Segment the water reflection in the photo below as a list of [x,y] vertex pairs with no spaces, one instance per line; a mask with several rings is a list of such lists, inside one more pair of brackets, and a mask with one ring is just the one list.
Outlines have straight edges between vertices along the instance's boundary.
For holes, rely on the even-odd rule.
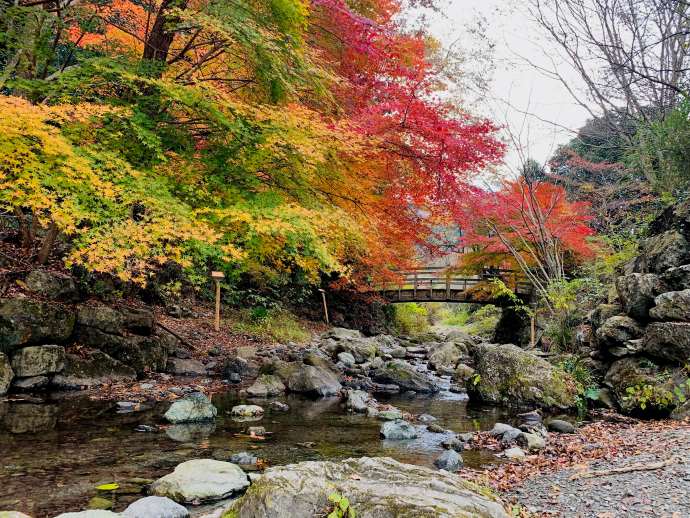
[[[360,415],[345,413],[338,398],[314,400],[293,396],[279,399],[291,405],[288,412],[271,411],[267,400],[251,401],[264,407],[267,413],[255,423],[272,433],[265,441],[243,435],[248,423],[235,421],[228,414],[233,405],[249,401],[238,401],[232,393],[214,397],[219,416],[214,422],[160,427],[167,402],[122,415],[115,404],[81,399],[50,400],[45,404],[18,402],[0,403],[0,509],[16,509],[38,518],[54,516],[62,511],[85,508],[99,484],[141,478],[155,479],[171,471],[178,463],[194,458],[212,457],[226,459],[235,453],[247,451],[274,464],[344,458],[354,456],[390,456],[404,462],[431,466],[448,434],[427,432],[425,426],[419,425],[419,439],[401,442],[383,441],[379,438],[380,421]],[[385,401],[412,413],[428,413],[438,418],[436,423],[456,433],[490,428],[498,420],[507,420],[506,411],[497,408],[473,407],[448,391],[433,398],[394,396]],[[473,467],[495,460],[491,454],[484,452],[464,452],[465,464]],[[119,495],[115,510],[120,510],[140,495]]]

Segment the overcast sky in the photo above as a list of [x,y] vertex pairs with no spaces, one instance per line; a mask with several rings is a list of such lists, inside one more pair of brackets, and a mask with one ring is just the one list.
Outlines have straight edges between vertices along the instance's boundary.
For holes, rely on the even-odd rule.
[[[491,85],[489,99],[481,105],[469,106],[470,110],[487,115],[500,124],[509,126],[514,134],[519,136],[526,154],[541,162],[546,161],[558,145],[566,142],[573,137],[572,133],[542,120],[553,122],[560,126],[574,130],[580,127],[588,117],[587,112],[573,101],[562,84],[537,72],[524,61],[524,57],[543,66],[551,66],[542,49],[546,49],[552,57],[559,59],[554,48],[550,46],[527,12],[525,0],[441,0],[441,13],[428,15],[430,32],[446,47],[459,39],[460,43],[472,41],[472,37],[467,31],[467,26],[473,26],[477,15],[483,16],[487,22],[487,34],[495,43],[496,68]],[[520,164],[520,156],[513,147],[505,160],[511,168]],[[559,62],[559,71],[572,78],[573,84],[577,85],[578,77],[570,73],[567,63]],[[525,115],[520,112],[528,112],[533,115]]]

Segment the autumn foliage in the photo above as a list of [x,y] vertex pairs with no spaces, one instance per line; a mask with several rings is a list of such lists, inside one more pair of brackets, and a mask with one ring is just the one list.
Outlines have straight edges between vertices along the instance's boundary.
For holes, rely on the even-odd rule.
[[162,266],[172,261],[185,268],[191,281],[204,279],[209,269],[224,269],[231,280],[241,274],[262,283],[319,283],[324,274],[348,283],[365,283],[411,260],[415,246],[426,241],[434,224],[446,215],[447,204],[468,195],[474,175],[502,158],[503,149],[492,124],[440,99],[437,67],[432,59],[438,48],[426,33],[405,31],[400,1],[372,0],[350,4],[340,0],[291,1],[119,0],[56,3],[48,0],[0,8],[0,84],[7,95],[0,96],[0,209],[16,214],[24,230],[26,254],[64,242],[71,245],[64,261],[142,284]]

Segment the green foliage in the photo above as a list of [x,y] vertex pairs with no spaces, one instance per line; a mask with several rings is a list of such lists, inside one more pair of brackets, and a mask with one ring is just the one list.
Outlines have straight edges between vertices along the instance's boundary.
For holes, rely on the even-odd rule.
[[463,305],[457,304],[452,308],[447,313],[442,320],[443,324],[451,326],[462,326],[466,325],[470,316],[469,310]]
[[492,337],[501,316],[502,310],[498,307],[493,305],[487,304],[469,315],[465,329],[468,333],[488,338]]
[[424,333],[428,331],[429,327],[428,311],[425,306],[415,303],[401,303],[394,306],[394,320],[393,325],[397,333],[405,335],[416,335]]
[[642,384],[631,386],[626,389],[627,395],[623,398],[628,402],[633,403],[633,406],[642,410],[651,409],[664,411],[673,409],[676,406],[685,403],[690,393],[690,377],[680,384],[669,387],[660,380],[660,384]]
[[352,507],[348,499],[336,492],[334,492],[328,496],[328,500],[332,505],[332,509],[327,516],[327,518],[356,518],[356,511]]
[[311,339],[311,334],[301,321],[288,311],[277,309],[269,309],[261,307],[234,312],[230,317],[232,329],[237,332],[259,337],[279,343],[291,342],[303,343]]
[[690,185],[690,156],[688,152],[690,145],[690,100],[684,99],[676,108],[662,119],[643,124],[639,127],[635,137],[635,145],[630,151],[627,158],[629,166],[641,172],[658,192],[673,196],[685,196]]
[[599,389],[597,381],[591,371],[584,362],[582,358],[572,356],[566,359],[559,364],[559,368],[569,374],[575,381],[577,389],[576,404],[579,415],[584,415],[588,405],[588,401],[597,400],[599,393]]

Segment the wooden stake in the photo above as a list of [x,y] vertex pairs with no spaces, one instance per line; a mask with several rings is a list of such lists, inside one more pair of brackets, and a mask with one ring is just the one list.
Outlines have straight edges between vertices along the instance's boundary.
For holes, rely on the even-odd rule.
[[215,282],[215,318],[214,327],[216,331],[220,331],[220,314],[221,296],[221,292],[220,281],[224,278],[224,274],[221,272],[214,272],[210,273],[212,278]]
[[329,318],[327,304],[325,292],[325,290],[321,289],[319,289],[320,293],[321,291],[324,314],[326,324],[329,324]]
[[531,316],[531,335],[530,344],[531,348],[535,348],[536,346],[536,307]]

